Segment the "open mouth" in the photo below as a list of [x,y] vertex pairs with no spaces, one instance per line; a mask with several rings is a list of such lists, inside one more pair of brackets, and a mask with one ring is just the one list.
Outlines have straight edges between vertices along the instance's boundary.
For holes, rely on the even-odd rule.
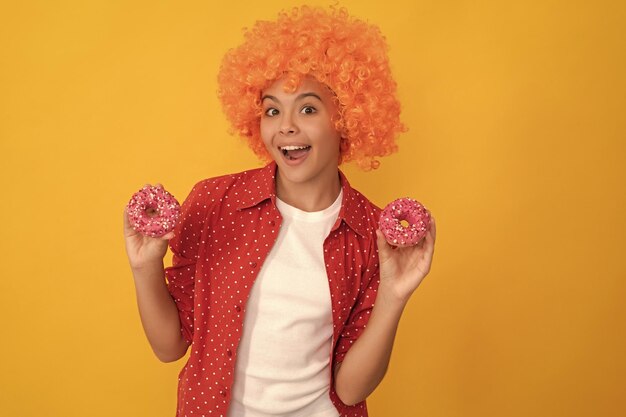
[[304,156],[308,153],[312,146],[302,145],[289,145],[287,146],[279,147],[279,148],[285,157],[290,160],[295,160],[300,158]]

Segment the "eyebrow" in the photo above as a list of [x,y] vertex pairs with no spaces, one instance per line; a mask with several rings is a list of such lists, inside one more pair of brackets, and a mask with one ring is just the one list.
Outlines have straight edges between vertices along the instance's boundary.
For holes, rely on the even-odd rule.
[[[317,98],[320,102],[323,102],[319,95],[316,94],[312,92],[306,92],[308,93],[303,93],[297,96],[296,101],[300,100],[307,97],[313,97]],[[266,99],[270,99],[278,103],[280,103],[280,99],[279,101],[275,96],[269,95],[263,95],[261,100],[262,102]]]

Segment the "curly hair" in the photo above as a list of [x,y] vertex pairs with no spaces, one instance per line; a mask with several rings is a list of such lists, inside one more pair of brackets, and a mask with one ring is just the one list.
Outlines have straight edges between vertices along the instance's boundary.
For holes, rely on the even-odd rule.
[[353,161],[364,170],[379,168],[379,162],[374,157],[389,155],[397,150],[396,136],[407,129],[400,120],[400,104],[396,96],[396,83],[392,77],[387,54],[388,46],[379,28],[350,16],[345,8],[327,10],[316,7],[304,6],[280,12],[277,21],[257,21],[251,29],[245,29],[243,44],[226,52],[218,76],[218,95],[233,132],[247,139],[251,150],[263,160],[270,160],[260,135],[260,119],[262,114],[261,93],[280,77],[285,79],[285,93],[292,93],[297,89],[303,77],[311,76],[332,89],[338,104],[339,117],[333,120],[336,128],[341,135],[341,162]]

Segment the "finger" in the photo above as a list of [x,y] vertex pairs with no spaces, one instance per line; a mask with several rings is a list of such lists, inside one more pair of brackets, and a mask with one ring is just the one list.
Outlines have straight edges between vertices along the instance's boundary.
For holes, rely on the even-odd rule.
[[431,218],[431,222],[428,231],[423,239],[424,245],[427,251],[431,251],[431,247],[434,246],[435,239],[436,233],[436,228],[434,222]]
[[130,229],[130,225],[128,217],[128,210],[127,206],[125,206],[123,215],[124,219],[124,228],[126,231],[129,227]]
[[432,261],[432,259],[434,252],[435,241],[436,235],[436,227],[433,218],[432,220],[431,227],[425,238],[425,258],[429,265]]
[[431,216],[430,220],[429,233],[431,236],[432,234],[432,240],[434,241],[436,237],[436,225],[434,217]]
[[175,232],[173,231],[170,232],[161,237],[162,240],[169,240],[175,237]]

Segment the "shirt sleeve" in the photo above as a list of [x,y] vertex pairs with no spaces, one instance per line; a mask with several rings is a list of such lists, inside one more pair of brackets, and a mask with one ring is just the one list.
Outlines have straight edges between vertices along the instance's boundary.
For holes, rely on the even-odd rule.
[[339,338],[335,352],[334,363],[341,363],[344,359],[346,354],[353,344],[360,336],[368,323],[375,301],[379,284],[379,274],[378,253],[375,240],[372,240],[372,245],[367,262],[367,266],[364,272],[359,291],[353,308]]
[[196,270],[196,266],[206,214],[206,207],[203,202],[201,192],[202,186],[199,182],[194,187],[181,207],[181,220],[175,229],[175,237],[169,241],[169,246],[172,253],[172,266],[164,269],[167,282],[167,288],[175,302],[178,309],[183,337],[191,344],[193,337],[194,285]]

